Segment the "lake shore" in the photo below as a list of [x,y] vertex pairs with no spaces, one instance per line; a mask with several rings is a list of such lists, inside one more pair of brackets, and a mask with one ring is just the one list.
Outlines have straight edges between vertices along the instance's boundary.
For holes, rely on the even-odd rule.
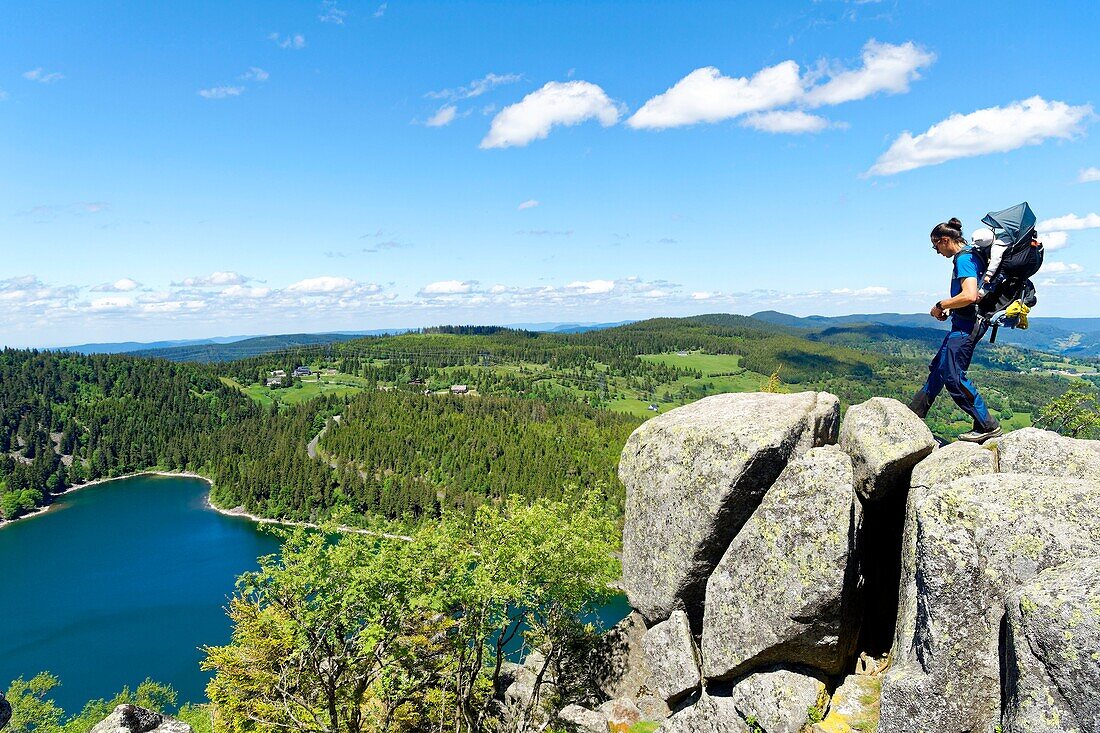
[[209,478],[193,472],[185,471],[171,471],[149,470],[120,476],[97,479],[69,487],[62,491],[52,494],[50,503],[13,519],[0,519],[0,529],[12,524],[39,516],[49,511],[54,505],[57,498],[86,488],[106,483],[148,475],[201,479],[212,486],[213,482]]
[[[0,520],[0,530],[8,525],[45,514],[54,506],[56,499],[70,493],[93,486],[121,480],[151,475],[181,478],[192,478],[204,481],[213,489],[213,479],[191,471],[171,471],[147,470],[121,476],[97,479],[67,488],[63,491],[51,495],[52,499],[51,503],[11,520]],[[226,516],[244,518],[256,523],[292,527],[298,526],[321,530],[320,523],[270,518],[250,513],[240,506],[233,508],[223,508],[213,503],[208,490],[205,500],[206,508]],[[413,541],[410,536],[380,532],[343,525],[336,528],[340,532],[355,533],[405,541]]]

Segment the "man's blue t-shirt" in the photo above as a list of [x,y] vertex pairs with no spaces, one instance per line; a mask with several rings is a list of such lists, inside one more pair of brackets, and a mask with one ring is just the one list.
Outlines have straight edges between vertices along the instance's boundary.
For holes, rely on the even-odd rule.
[[[949,294],[953,297],[962,293],[962,281],[967,278],[979,278],[983,265],[982,261],[968,246],[955,256]],[[965,321],[972,325],[977,316],[976,308],[973,304],[965,307],[953,309],[951,313],[954,328],[956,320]],[[965,327],[969,331],[969,324]]]

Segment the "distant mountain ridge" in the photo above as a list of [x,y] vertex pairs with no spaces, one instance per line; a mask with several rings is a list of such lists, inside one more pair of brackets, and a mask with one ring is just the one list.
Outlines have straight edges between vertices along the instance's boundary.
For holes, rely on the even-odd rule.
[[[1027,348],[1074,357],[1100,357],[1100,318],[1079,318],[1035,317],[1030,319],[1030,326],[1028,330],[1000,329],[998,333],[998,341]],[[900,314],[896,313],[856,314],[837,316],[815,316],[800,317],[775,311],[761,311],[750,316],[756,320],[796,329],[818,330],[842,326],[870,324],[946,331],[947,324],[935,321],[927,314]]]

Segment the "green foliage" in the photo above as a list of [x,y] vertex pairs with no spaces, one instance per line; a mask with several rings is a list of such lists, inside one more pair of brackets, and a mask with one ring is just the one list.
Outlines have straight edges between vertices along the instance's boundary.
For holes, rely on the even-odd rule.
[[1091,439],[1100,439],[1100,393],[1093,389],[1084,389],[1075,387],[1053,400],[1040,411],[1036,424],[1041,427],[1047,428],[1071,437]]
[[[13,715],[4,733],[85,733],[111,713],[120,704],[132,704],[169,715],[176,702],[176,692],[169,686],[146,679],[132,691],[126,686],[110,700],[102,699],[89,701],[78,714],[66,719],[65,713],[49,696],[50,692],[61,683],[58,678],[44,671],[28,681],[21,677],[12,682],[5,695],[12,707]],[[201,707],[191,705],[180,709],[181,719],[186,712],[188,722],[196,721],[195,733],[211,733],[209,723],[202,727]]]
[[174,688],[146,679],[132,691],[126,686],[119,693],[109,700],[103,699],[88,701],[80,713],[67,720],[61,728],[61,733],[86,733],[96,724],[108,716],[120,704],[132,704],[159,712],[168,713],[175,707],[177,695]]
[[430,721],[458,731],[484,731],[493,724],[491,694],[500,675],[509,643],[521,634],[546,654],[546,668],[562,663],[580,631],[591,633],[578,619],[608,597],[608,585],[620,572],[612,553],[613,523],[591,493],[575,504],[511,497],[499,505],[482,505],[472,517],[446,513],[434,529],[423,528],[405,541],[348,532],[335,536],[301,530],[286,533],[281,557],[262,558],[260,571],[242,576],[229,612],[235,627],[230,645],[207,648],[204,667],[216,673],[208,688],[218,730],[236,733],[285,730],[359,733],[421,730]]
[[64,712],[47,695],[60,683],[58,679],[47,672],[42,672],[28,681],[21,677],[13,681],[4,694],[12,708],[12,716],[6,729],[6,733],[57,733],[63,720]]

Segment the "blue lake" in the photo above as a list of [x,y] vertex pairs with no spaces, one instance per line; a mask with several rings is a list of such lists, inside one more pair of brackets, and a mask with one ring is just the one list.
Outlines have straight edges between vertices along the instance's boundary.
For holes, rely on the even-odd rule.
[[[62,681],[52,698],[72,714],[90,699],[113,696],[124,684],[133,687],[147,677],[174,686],[181,702],[203,702],[208,674],[199,670],[200,646],[225,644],[230,638],[230,625],[224,610],[238,574],[256,567],[256,557],[278,551],[278,540],[251,520],[223,515],[206,508],[207,483],[197,479],[155,476],[141,476],[88,487],[61,497],[46,514],[0,528],[0,690],[11,680],[49,670]],[[599,613],[605,624],[614,624],[630,610],[620,597]]]

